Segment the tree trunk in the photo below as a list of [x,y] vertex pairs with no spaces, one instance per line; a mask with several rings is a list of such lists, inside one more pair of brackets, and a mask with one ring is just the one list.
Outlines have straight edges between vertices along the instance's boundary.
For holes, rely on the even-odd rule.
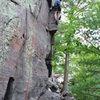
[[69,61],[69,54],[66,54],[65,63],[64,78],[64,81],[63,88],[62,92],[68,89],[68,73]]

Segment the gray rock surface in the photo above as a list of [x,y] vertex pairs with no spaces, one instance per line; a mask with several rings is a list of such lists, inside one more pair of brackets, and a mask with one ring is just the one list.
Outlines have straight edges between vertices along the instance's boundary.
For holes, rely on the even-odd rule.
[[38,99],[41,100],[61,100],[59,95],[55,93],[49,91],[45,91],[47,92]]
[[48,20],[49,10],[47,0],[0,0],[0,100],[26,100],[27,94],[28,92],[28,100],[60,100],[60,96],[58,94],[47,91],[48,72],[47,67],[45,63],[45,60],[48,54],[50,53],[51,45],[50,33],[46,31],[46,26],[48,26]]
[[[30,80],[28,93],[29,91],[29,98],[34,97],[34,98],[40,94],[46,83],[47,79],[47,68],[45,63],[45,59],[48,54],[49,54],[50,50],[50,35],[48,31],[47,33],[45,27],[47,26],[48,22],[48,10],[49,12],[47,1],[45,0],[1,0],[0,3],[0,56],[3,56],[1,57],[0,58],[0,100],[2,100],[1,98],[4,98],[6,92],[6,95],[10,90],[7,93],[7,89],[8,83],[12,77],[14,78],[14,82],[12,86],[13,87],[13,93],[12,91],[13,98],[6,96],[7,100],[25,100],[27,91],[28,83],[28,79]],[[29,78],[29,68],[31,65],[30,74],[30,79]],[[8,88],[11,89],[12,89],[12,88]]]

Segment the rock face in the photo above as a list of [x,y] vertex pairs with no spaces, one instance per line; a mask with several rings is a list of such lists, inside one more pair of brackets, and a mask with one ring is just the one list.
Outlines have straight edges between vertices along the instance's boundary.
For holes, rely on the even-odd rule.
[[47,90],[48,72],[48,71],[45,60],[48,55],[49,55],[51,48],[51,37],[50,33],[46,30],[47,25],[48,27],[49,17],[49,9],[47,0],[0,0],[0,100],[60,100],[60,96]]
[[47,0],[1,0],[0,3],[0,55],[2,56],[0,59],[0,100],[26,100],[28,97],[28,100],[35,99],[39,97],[43,90],[46,86],[46,83],[48,79],[48,72],[47,67],[45,61],[46,57],[49,55],[51,47],[50,38],[50,33],[46,31],[46,26],[48,26],[48,18],[49,10]]

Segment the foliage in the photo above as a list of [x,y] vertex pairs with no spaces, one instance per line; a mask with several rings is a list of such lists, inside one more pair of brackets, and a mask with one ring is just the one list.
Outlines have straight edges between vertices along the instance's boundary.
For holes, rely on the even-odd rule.
[[99,45],[100,23],[100,1],[98,0],[63,0],[63,4],[62,2],[63,8],[63,13],[61,14],[64,14],[61,22],[60,23],[58,32],[57,32],[55,37],[54,54],[53,62],[54,70],[55,73],[64,73],[65,61],[65,57],[66,53],[69,53],[70,54],[69,73],[69,85],[70,89],[77,100],[99,100],[100,96],[100,49]]

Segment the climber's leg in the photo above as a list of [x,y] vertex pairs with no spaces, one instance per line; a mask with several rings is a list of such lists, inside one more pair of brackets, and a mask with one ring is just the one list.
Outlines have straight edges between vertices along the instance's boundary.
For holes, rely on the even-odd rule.
[[53,6],[54,12],[54,16],[56,21],[56,25],[58,25],[58,23],[61,17],[61,5],[57,3],[58,4],[55,4],[54,8]]
[[61,12],[59,12],[58,17],[59,21],[61,18]]
[[59,12],[55,11],[55,13],[54,17],[55,15],[56,25],[58,25],[58,19],[59,21],[58,17],[58,13]]
[[55,16],[55,20],[57,20],[57,11],[55,11],[54,16]]

